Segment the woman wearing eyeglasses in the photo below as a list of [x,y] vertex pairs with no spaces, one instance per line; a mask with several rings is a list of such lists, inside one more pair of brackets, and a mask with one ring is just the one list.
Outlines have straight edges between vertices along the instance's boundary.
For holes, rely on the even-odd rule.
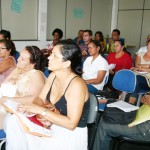
[[[23,112],[25,111],[36,114],[41,115],[41,122],[44,126],[48,123],[52,122],[52,126],[47,126],[48,129],[51,129],[53,135],[48,135],[51,137],[40,137],[26,133],[24,129],[20,126],[20,122],[16,116],[12,115],[8,118],[6,126],[7,144],[6,150],[37,150],[44,150],[48,149],[53,150],[87,150],[87,122],[89,107],[89,94],[85,82],[80,78],[81,70],[81,51],[79,47],[73,43],[68,41],[61,41],[55,45],[53,50],[49,58],[49,63],[48,67],[52,72],[48,78],[45,85],[41,91],[38,97],[34,99],[33,103],[29,103],[23,104],[18,106],[18,111]],[[48,108],[44,106],[48,102],[55,106],[60,113],[57,113]],[[30,98],[26,98],[27,101]]]
[[87,83],[88,89],[91,93],[95,94],[99,91],[97,90],[103,90],[103,87],[105,83],[106,79],[106,78],[108,75],[108,64],[106,60],[99,54],[100,48],[99,42],[92,40],[88,45],[88,51],[90,55],[85,61],[83,65],[83,74],[82,76],[86,83]]
[[8,40],[1,40],[0,43],[0,84],[4,81],[11,72],[16,66],[16,62],[13,56],[12,55],[14,54],[12,46],[12,41]]
[[[1,85],[0,92],[0,96],[4,96],[1,98],[0,99],[0,103],[5,100],[10,99],[21,103],[30,102],[39,94],[43,87],[45,82],[45,78],[43,73],[39,70],[41,70],[41,53],[40,49],[36,46],[26,46],[21,52],[19,57],[18,60],[17,66],[4,81]],[[3,125],[3,121],[6,115],[6,113],[0,105],[0,129],[1,129]]]

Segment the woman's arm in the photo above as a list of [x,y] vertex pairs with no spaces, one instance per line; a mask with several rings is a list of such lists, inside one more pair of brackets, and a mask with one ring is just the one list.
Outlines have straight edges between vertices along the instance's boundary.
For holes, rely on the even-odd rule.
[[99,70],[97,76],[97,78],[93,79],[91,79],[85,80],[86,83],[91,84],[100,84],[103,80],[106,74],[106,71],[104,70]]
[[27,83],[30,85],[26,85],[28,86],[23,88],[26,89],[28,87],[29,87],[28,91],[29,91],[27,95],[23,96],[23,97],[19,95],[16,95],[16,97],[5,97],[1,98],[1,102],[2,101],[10,98],[11,99],[17,102],[22,103],[27,103],[31,102],[38,96],[41,91],[43,87],[45,82],[45,78],[43,74],[40,72],[38,71],[36,72],[30,76],[30,81]]
[[[72,130],[76,128],[81,117],[82,111],[83,111],[83,107],[85,102],[88,98],[88,92],[87,87],[83,80],[79,78],[75,78],[71,83],[65,95],[65,97],[67,101],[67,116],[62,115],[48,110],[46,116],[43,117],[56,125],[64,127],[68,129]],[[29,112],[35,113],[38,114],[42,114],[42,113],[45,109],[46,108],[33,104],[31,105],[27,105],[19,106],[20,108],[18,109],[23,109]]]
[[9,58],[3,60],[0,64],[0,73],[2,73],[10,68],[11,68],[15,66],[15,62],[14,61],[11,57],[7,57]]

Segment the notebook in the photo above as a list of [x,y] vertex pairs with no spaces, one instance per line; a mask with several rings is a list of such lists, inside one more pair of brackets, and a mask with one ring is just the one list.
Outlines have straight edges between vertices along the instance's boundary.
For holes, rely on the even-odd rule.
[[25,114],[19,113],[15,110],[17,110],[17,107],[20,103],[15,102],[11,100],[6,100],[8,101],[4,102],[5,107],[11,111],[12,113],[16,114],[21,124],[25,131],[26,132],[33,135],[44,137],[50,137],[52,134],[52,130],[48,129],[45,128],[34,123],[27,118]]
[[107,104],[107,107],[115,107],[120,109],[124,111],[125,112],[129,112],[139,109],[139,107],[137,106],[132,105],[128,103],[121,100],[119,100],[119,101]]

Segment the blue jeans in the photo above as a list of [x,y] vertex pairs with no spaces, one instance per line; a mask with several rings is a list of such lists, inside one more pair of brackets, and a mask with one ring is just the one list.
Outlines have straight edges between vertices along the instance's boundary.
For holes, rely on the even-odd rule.
[[97,94],[98,90],[99,89],[96,89],[93,85],[89,84],[87,84],[87,85],[89,92],[91,92],[93,94]]
[[147,81],[148,80],[144,79],[146,78],[140,75],[135,76],[137,77],[137,80],[135,90],[134,92],[130,94],[130,97],[138,98],[138,94],[142,88],[143,91],[144,90],[149,90],[150,92],[150,87],[148,86]]
[[104,122],[102,118],[101,120],[98,127],[94,144],[93,149],[94,150],[109,150],[111,139],[112,141],[112,137],[117,137],[119,136],[131,138],[137,140],[146,141],[150,141],[150,121],[147,121],[143,123],[133,127],[129,128],[128,125],[113,124],[109,124]]

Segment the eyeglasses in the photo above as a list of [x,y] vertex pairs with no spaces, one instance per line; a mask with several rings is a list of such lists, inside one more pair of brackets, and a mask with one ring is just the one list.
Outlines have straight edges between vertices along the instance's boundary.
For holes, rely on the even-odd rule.
[[96,46],[89,46],[88,49],[92,48],[90,49],[92,49]]
[[8,49],[6,47],[0,47],[0,50]]

